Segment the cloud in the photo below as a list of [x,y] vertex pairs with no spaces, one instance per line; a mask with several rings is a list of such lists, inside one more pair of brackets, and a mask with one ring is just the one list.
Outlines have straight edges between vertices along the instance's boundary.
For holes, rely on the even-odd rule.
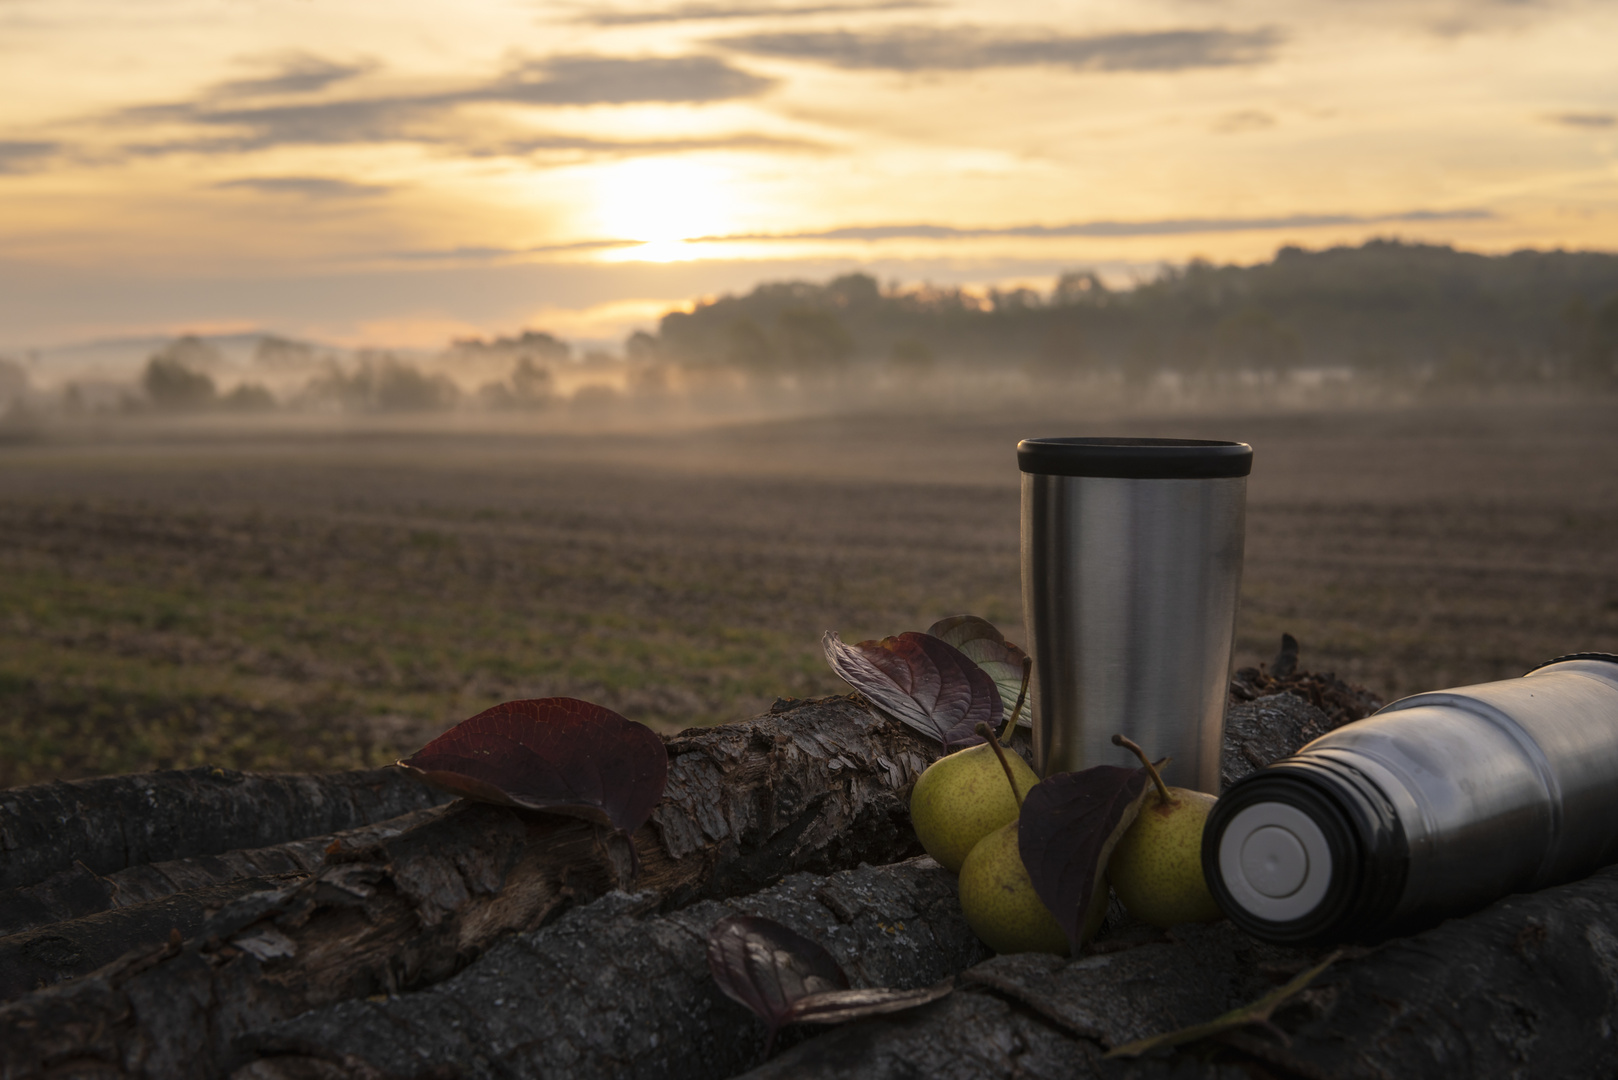
[[220,97],[252,97],[316,92],[374,69],[375,63],[339,63],[306,53],[292,53],[275,58],[279,69],[273,74],[264,77],[228,81],[211,87],[211,94]]
[[492,144],[477,152],[484,154],[517,155],[575,151],[607,156],[661,154],[719,150],[794,152],[814,152],[827,150],[826,145],[808,140],[747,133],[708,137],[694,137],[654,140],[603,140],[571,135],[551,135],[506,140]]
[[604,27],[696,21],[711,21],[765,17],[774,18],[816,16],[826,14],[853,14],[934,8],[940,6],[935,0],[874,0],[867,3],[828,3],[775,6],[771,5],[741,4],[688,3],[661,10],[621,11],[592,11],[581,14],[574,21],[583,24]]
[[465,246],[448,249],[425,249],[390,252],[390,257],[406,261],[496,261],[539,254],[556,254],[595,251],[644,246],[645,241],[624,239],[600,239],[555,244],[518,247]]
[[1080,71],[1176,71],[1197,68],[1258,64],[1270,60],[1283,35],[1271,27],[1247,31],[1208,29],[1068,36],[1032,29],[1009,35],[970,26],[943,28],[915,26],[873,31],[818,31],[763,33],[719,38],[715,44],[749,54],[821,63],[842,68],[900,71],[969,70],[992,67],[1043,65],[1065,67]]
[[333,178],[300,176],[281,176],[277,177],[249,177],[220,182],[211,186],[217,189],[244,189],[266,194],[296,196],[311,199],[355,198],[379,195],[391,190],[388,186],[358,183]]
[[1448,211],[1414,210],[1381,215],[1313,214],[1247,218],[1195,218],[1148,221],[1099,221],[1052,226],[1034,225],[983,228],[959,227],[919,223],[846,227],[814,232],[742,234],[701,237],[690,242],[841,240],[1020,238],[1126,237],[1279,230],[1331,226],[1447,221],[1486,220],[1495,216],[1486,209],[1461,209]]
[[60,149],[60,143],[45,141],[10,141],[0,140],[0,175],[21,173],[31,171]]
[[1571,112],[1552,115],[1545,118],[1550,122],[1577,128],[1605,128],[1618,126],[1618,114],[1608,113],[1585,113]]
[[[215,100],[136,106],[113,115],[117,123],[182,123],[219,133],[126,146],[127,151],[147,155],[183,152],[225,153],[281,146],[409,142],[479,148],[480,138],[451,114],[461,106],[483,103],[538,106],[577,106],[643,104],[701,104],[757,96],[775,83],[707,56],[627,58],[575,55],[522,61],[491,80],[459,90],[432,94],[402,95],[278,105],[221,107]],[[500,140],[482,137],[484,152]]]
[[575,55],[524,62],[504,77],[479,90],[452,96],[450,100],[474,100],[553,105],[585,105],[647,103],[705,103],[757,96],[771,87],[775,81],[733,67],[718,58],[703,56],[627,58]]

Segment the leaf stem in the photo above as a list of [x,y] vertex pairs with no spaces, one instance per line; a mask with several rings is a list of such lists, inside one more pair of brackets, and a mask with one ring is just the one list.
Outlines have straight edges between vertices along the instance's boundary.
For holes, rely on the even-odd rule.
[[1140,760],[1148,772],[1159,791],[1160,797],[1165,804],[1176,802],[1175,798],[1164,783],[1158,770],[1138,744],[1121,734],[1114,734],[1111,740],[1114,745],[1126,748],[1133,752]]
[[1003,747],[990,726],[985,722],[980,721],[975,728],[976,733],[984,738],[995,754],[999,761],[1011,787],[1020,811],[1024,799],[1024,794],[1019,788]]
[[1032,665],[1032,657],[1025,654],[1023,658],[1022,669],[1022,682],[1018,697],[1008,720],[1003,727],[1000,738],[1004,745],[1009,745],[1009,741],[1014,732],[1029,691]]

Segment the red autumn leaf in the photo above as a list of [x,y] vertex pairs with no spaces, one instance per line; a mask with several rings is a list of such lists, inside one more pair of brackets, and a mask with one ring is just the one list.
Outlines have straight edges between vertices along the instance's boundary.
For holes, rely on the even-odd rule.
[[1003,716],[1000,693],[990,676],[956,648],[935,636],[914,632],[850,645],[841,641],[836,631],[827,631],[822,646],[832,668],[845,681],[903,723],[942,743],[945,748],[977,744],[982,741],[973,729],[981,721],[997,729]]
[[474,800],[570,815],[631,832],[647,821],[666,784],[668,763],[664,742],[654,731],[601,706],[568,697],[506,702],[462,722],[398,764],[432,786]]
[[1060,773],[1046,778],[1031,788],[1023,802],[1018,827],[1019,854],[1035,891],[1066,932],[1074,956],[1079,955],[1084,924],[1091,900],[1116,844],[1138,815],[1150,779],[1145,768],[1098,766],[1078,772]]
[[[1003,711],[1009,715],[1023,692],[1024,665],[1028,658],[1020,647],[1008,641],[996,627],[981,617],[970,615],[957,615],[942,619],[932,625],[927,632],[955,647],[985,671],[995,683],[1000,693]],[[1017,724],[1023,727],[1032,727],[1032,709],[1026,702]]]

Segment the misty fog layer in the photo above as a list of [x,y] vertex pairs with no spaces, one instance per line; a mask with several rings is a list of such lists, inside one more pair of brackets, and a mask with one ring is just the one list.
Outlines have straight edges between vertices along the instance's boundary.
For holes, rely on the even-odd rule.
[[1434,246],[1375,240],[1358,248],[1281,249],[1270,262],[1242,268],[1196,261],[1129,288],[1111,288],[1093,271],[1065,272],[1047,291],[888,286],[857,272],[822,283],[776,281],[665,314],[654,331],[632,332],[618,353],[578,350],[544,330],[457,339],[436,354],[336,349],[267,333],[220,338],[184,335],[145,355],[73,373],[44,356],[0,357],[0,407],[13,425],[47,416],[291,412],[343,414],[558,411],[583,421],[626,411],[647,415],[991,400],[1011,403],[1058,388],[1125,397],[1284,389],[1313,393],[1465,387],[1618,385],[1618,255],[1553,251],[1485,256]]

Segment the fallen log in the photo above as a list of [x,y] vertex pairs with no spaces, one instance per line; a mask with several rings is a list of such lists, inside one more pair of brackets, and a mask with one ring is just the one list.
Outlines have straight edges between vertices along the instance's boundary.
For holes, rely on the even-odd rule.
[[[337,847],[312,879],[243,895],[201,925],[193,939],[134,954],[88,978],[34,994],[0,1011],[0,1033],[29,1031],[38,1051],[0,1058],[0,1075],[35,1076],[66,1055],[125,1062],[123,1075],[216,1075],[233,1039],[330,1003],[431,984],[451,975],[504,933],[537,927],[563,908],[622,885],[630,863],[628,844],[575,820],[460,803],[424,813],[416,826],[384,841]],[[652,822],[632,839],[643,869],[638,886],[660,891],[663,908],[754,891],[793,869],[824,873],[863,861],[884,863],[915,851],[904,800],[909,785],[938,750],[934,744],[871,712],[855,697],[778,703],[773,715],[715,729],[696,729],[670,740],[670,787]],[[1302,701],[1277,699],[1234,706],[1226,754],[1253,753],[1248,736],[1276,742],[1265,726],[1288,720],[1284,744],[1324,721]]]
[[885,1080],[937,1074],[963,1080],[1017,1076],[1056,1078],[1283,1076],[1311,1078],[1469,1077],[1485,1080],[1525,1077],[1612,1076],[1618,1069],[1618,866],[1580,882],[1503,900],[1481,912],[1340,960],[1272,1018],[1272,1030],[1236,1031],[1207,1042],[1134,1060],[1104,1059],[1106,1049],[1210,1019],[1261,996],[1314,960],[1316,955],[1261,945],[1226,923],[1172,930],[1169,941],[1069,962],[1038,956],[997,957],[964,973],[953,996],[904,1014],[862,1020],[809,1040],[745,1076],[750,1080]]
[[299,884],[321,867],[331,846],[359,848],[396,836],[425,821],[431,810],[419,810],[374,825],[269,847],[137,866],[100,877],[80,864],[39,884],[0,896],[0,998],[6,1001],[32,990],[96,970],[134,949],[162,944],[175,932],[190,938],[213,912],[247,893]]
[[846,696],[807,702],[779,702],[778,713],[716,728],[694,729],[669,740],[669,786],[650,823],[625,840],[579,820],[460,801],[433,811],[415,828],[370,846],[332,851],[320,872],[299,885],[247,894],[213,915],[190,941],[177,940],[157,952],[135,953],[87,977],[47,988],[0,1007],[0,1077],[35,1077],[69,1063],[92,1063],[107,1076],[198,1077],[218,1075],[235,1038],[322,1005],[437,982],[453,974],[505,933],[536,928],[564,907],[630,884],[631,843],[641,868],[635,887],[657,891],[667,907],[757,890],[796,870],[825,873],[866,862],[889,863],[917,852],[903,793],[937,752],[936,745]]
[[294,1080],[317,1073],[331,1080],[489,1075],[511,1080],[563,1076],[576,1080],[705,1080],[738,1072],[757,1062],[764,1043],[764,1027],[749,1011],[722,995],[707,972],[706,935],[719,919],[738,914],[765,915],[826,946],[858,986],[920,987],[942,981],[990,955],[965,923],[957,903],[955,877],[927,857],[822,876],[800,874],[740,900],[706,901],[659,917],[655,894],[614,894],[574,911],[540,931],[509,937],[461,973],[424,991],[378,1000],[348,1002],[310,1013],[241,1040],[235,1080]]
[[448,801],[390,768],[323,774],[252,774],[210,767],[40,784],[0,791],[0,890],[33,886],[80,863],[90,873],[102,875],[136,865],[261,847],[362,826]]

